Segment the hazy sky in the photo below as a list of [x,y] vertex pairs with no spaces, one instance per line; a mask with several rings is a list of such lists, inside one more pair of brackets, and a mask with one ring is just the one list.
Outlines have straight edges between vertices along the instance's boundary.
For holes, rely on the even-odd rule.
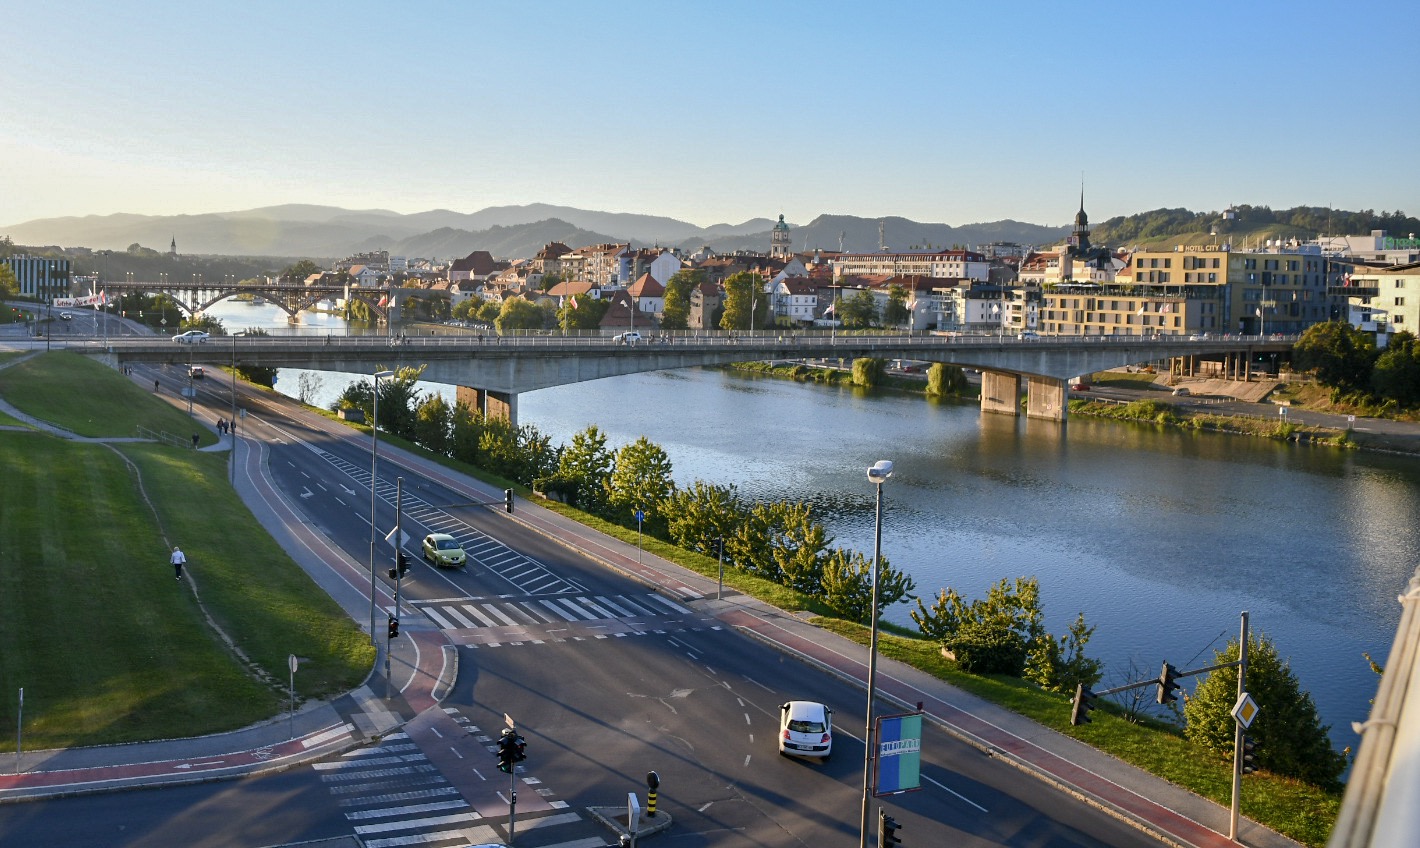
[[1061,226],[1073,219],[1083,174],[1091,220],[1165,207],[1217,210],[1231,203],[1420,211],[1420,113],[1413,100],[1420,74],[1413,0],[1206,2],[727,2],[306,2],[0,2],[0,227],[45,216],[204,213],[295,202],[411,212],[544,202],[598,210],[666,215],[702,225],[779,215],[801,224],[824,212],[958,224],[1007,218]]

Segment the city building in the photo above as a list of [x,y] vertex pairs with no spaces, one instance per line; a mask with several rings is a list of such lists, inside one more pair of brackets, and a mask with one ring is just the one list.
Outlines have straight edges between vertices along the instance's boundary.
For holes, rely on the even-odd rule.
[[69,259],[55,259],[22,255],[14,255],[3,260],[8,264],[18,283],[18,294],[22,297],[48,300],[69,295],[72,272]]
[[869,276],[918,276],[951,279],[970,279],[984,281],[988,280],[990,264],[984,255],[973,251],[961,250],[944,250],[937,252],[924,251],[909,252],[840,253],[834,261],[834,274],[836,278]]
[[1362,330],[1376,333],[1377,347],[1384,347],[1392,334],[1403,331],[1420,336],[1420,261],[1402,265],[1374,266],[1355,266],[1331,292],[1347,300],[1347,321]]

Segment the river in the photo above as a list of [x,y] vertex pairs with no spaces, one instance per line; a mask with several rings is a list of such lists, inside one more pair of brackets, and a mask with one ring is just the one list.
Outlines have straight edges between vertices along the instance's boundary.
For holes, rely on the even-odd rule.
[[[1179,668],[1202,667],[1238,630],[1238,613],[1249,610],[1252,628],[1269,636],[1315,700],[1339,747],[1358,743],[1350,723],[1365,720],[1377,681],[1362,652],[1385,661],[1401,610],[1396,600],[1420,559],[1420,460],[1072,417],[1067,425],[981,414],[975,403],[931,402],[914,395],[827,387],[702,368],[618,377],[527,393],[519,397],[519,419],[563,443],[592,423],[606,432],[613,448],[645,436],[668,451],[680,485],[698,479],[737,486],[746,497],[809,501],[838,544],[872,553],[875,494],[865,469],[880,458],[895,462],[895,474],[885,486],[882,555],[916,580],[918,593],[929,601],[946,585],[974,599],[1003,577],[1038,576],[1048,629],[1061,634],[1081,611],[1097,629],[1086,652],[1107,662],[1104,686],[1155,675],[1164,659]],[[277,389],[326,406],[351,378],[345,375],[282,370]],[[906,604],[888,610],[887,619],[910,625]],[[452,388],[427,384],[422,388],[452,395]],[[262,308],[232,305],[250,315]]]

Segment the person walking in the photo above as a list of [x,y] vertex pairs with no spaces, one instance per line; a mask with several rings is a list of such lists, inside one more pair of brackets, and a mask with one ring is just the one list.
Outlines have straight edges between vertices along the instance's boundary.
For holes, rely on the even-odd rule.
[[182,580],[183,567],[186,561],[185,555],[179,547],[175,545],[170,560],[175,570],[175,579]]

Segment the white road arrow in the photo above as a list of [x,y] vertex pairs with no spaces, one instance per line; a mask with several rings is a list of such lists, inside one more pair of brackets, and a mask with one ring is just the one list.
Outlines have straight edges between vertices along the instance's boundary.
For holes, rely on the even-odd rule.
[[197,763],[185,763],[175,766],[176,769],[187,769],[213,766],[223,764],[223,760]]
[[303,499],[305,499],[313,496],[314,493],[308,488],[305,488],[300,496]]

